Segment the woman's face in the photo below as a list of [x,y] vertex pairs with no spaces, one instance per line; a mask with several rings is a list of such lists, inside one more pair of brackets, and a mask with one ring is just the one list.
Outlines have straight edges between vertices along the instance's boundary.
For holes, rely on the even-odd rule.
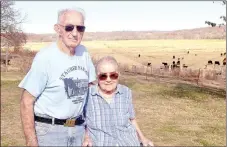
[[110,63],[107,62],[103,63],[99,66],[98,71],[98,79],[97,77],[99,86],[102,89],[100,90],[109,91],[114,91],[112,90],[116,89],[118,82],[119,76],[119,72],[118,74],[117,69],[115,65],[111,63]]

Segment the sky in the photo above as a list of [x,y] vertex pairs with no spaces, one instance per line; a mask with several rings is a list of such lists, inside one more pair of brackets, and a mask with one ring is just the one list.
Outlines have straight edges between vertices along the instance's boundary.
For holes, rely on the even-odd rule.
[[22,15],[26,14],[27,16],[26,22],[22,25],[22,29],[27,33],[35,33],[39,34],[46,33],[55,33],[53,27],[57,20],[57,14],[59,10],[67,8],[72,8],[77,7],[82,8],[85,12],[85,18],[86,16],[85,24],[87,32],[94,32],[125,31],[152,31],[156,30],[163,31],[170,31],[184,29],[190,29],[194,28],[207,27],[206,20],[212,21],[220,23],[221,22],[220,17],[222,15],[226,15],[226,7],[219,2],[205,1],[135,1],[107,1],[109,2],[101,1],[15,1],[15,9],[20,10]]

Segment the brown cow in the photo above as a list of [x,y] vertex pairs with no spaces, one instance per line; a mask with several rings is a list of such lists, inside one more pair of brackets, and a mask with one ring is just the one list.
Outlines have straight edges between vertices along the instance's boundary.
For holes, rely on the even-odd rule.
[[223,65],[226,65],[226,58],[224,58],[223,63]]

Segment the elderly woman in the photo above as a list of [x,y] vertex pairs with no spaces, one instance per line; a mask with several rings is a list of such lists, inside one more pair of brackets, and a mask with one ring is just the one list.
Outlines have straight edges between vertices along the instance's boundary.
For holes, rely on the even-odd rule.
[[131,90],[127,87],[118,83],[119,77],[120,75],[117,62],[114,58],[110,56],[106,56],[99,60],[96,66],[97,78],[98,85],[92,85],[89,89],[89,93],[87,102],[86,106],[86,110],[85,114],[87,126],[87,131],[84,142],[84,146],[90,145],[99,146],[140,146],[140,144],[153,146],[152,142],[146,138],[144,136],[139,128],[135,118],[135,113],[132,101],[132,94]]

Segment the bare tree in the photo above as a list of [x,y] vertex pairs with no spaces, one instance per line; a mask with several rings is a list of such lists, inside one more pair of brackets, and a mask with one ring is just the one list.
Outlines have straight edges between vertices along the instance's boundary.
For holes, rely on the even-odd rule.
[[[220,16],[220,19],[224,20],[223,21],[223,23],[219,24],[209,21],[205,21],[205,24],[209,24],[207,25],[214,27],[217,25],[220,27],[226,25],[226,16],[222,15],[224,16]],[[222,5],[225,6],[225,10],[226,8],[226,1],[218,1],[221,2]],[[214,4],[214,1],[213,2]]]
[[1,4],[1,47],[5,47],[6,46],[10,47],[14,47],[14,51],[18,51],[21,46],[27,41],[27,37],[25,33],[21,30],[21,24],[26,21],[25,20],[26,16],[25,15],[22,19],[20,12],[14,8],[13,7],[15,3],[14,1],[6,0],[0,0]]

